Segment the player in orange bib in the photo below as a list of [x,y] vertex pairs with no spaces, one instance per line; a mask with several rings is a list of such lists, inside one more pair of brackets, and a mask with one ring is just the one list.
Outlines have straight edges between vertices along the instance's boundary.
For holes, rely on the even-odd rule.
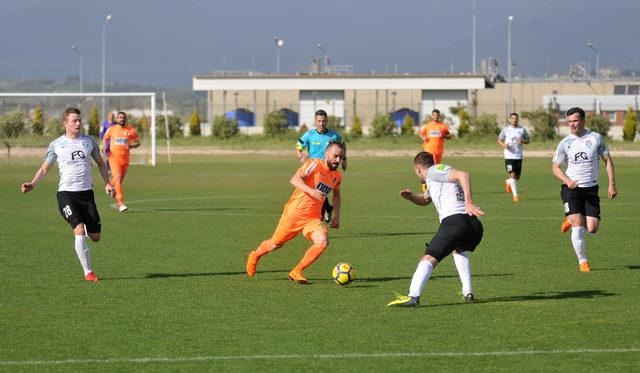
[[440,111],[436,109],[434,109],[431,114],[432,120],[421,128],[420,135],[423,141],[423,150],[433,155],[435,164],[440,164],[441,162],[444,149],[444,140],[452,138],[448,127],[445,123],[439,121]]
[[107,149],[107,144],[110,144],[109,155],[105,154],[108,158],[111,170],[112,177],[111,182],[114,186],[116,191],[116,199],[119,212],[127,211],[127,207],[124,203],[122,185],[123,180],[129,167],[130,149],[139,147],[140,143],[135,129],[127,124],[127,115],[123,112],[119,112],[117,116],[117,124],[109,128],[103,139],[103,149]]
[[345,146],[340,143],[330,142],[325,152],[325,159],[310,159],[294,174],[290,181],[292,185],[296,188],[291,197],[284,207],[284,211],[272,237],[262,242],[257,249],[250,252],[247,262],[246,268],[248,276],[254,277],[258,262],[262,256],[281,247],[300,233],[313,242],[312,246],[308,249],[302,259],[288,275],[290,280],[303,284],[309,283],[302,272],[318,258],[328,246],[329,242],[328,231],[321,219],[321,211],[323,203],[329,193],[333,191],[332,203],[334,207],[334,214],[331,224],[331,228],[339,228],[340,220],[340,185],[342,177],[341,173],[337,170],[345,155]]

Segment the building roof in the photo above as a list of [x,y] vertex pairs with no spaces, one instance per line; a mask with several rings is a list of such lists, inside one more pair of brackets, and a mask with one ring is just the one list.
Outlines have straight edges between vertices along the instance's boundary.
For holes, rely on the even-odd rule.
[[400,75],[386,74],[322,75],[281,75],[243,75],[239,76],[219,75],[201,75],[193,77],[193,89],[198,91],[219,90],[231,90],[235,91],[248,90],[380,90],[390,89],[399,90],[407,89],[434,90],[463,90],[493,88],[493,84],[483,75],[413,74],[404,74]]

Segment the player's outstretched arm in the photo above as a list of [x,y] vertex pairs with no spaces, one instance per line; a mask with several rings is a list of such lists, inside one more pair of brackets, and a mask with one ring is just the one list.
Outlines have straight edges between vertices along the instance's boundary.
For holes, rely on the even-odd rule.
[[482,216],[486,214],[475,205],[474,206],[473,200],[470,176],[467,172],[459,170],[453,168],[450,172],[449,181],[454,182],[458,182],[462,189],[464,194],[465,205],[465,209],[468,215]]
[[21,192],[25,193],[29,192],[35,188],[44,178],[50,170],[50,165],[48,161],[45,161],[42,165],[36,172],[33,178],[30,182],[25,182],[21,184]]
[[109,179],[108,172],[106,165],[101,157],[99,152],[92,152],[92,157],[96,163],[98,167],[99,172],[102,178],[105,183],[105,191],[111,198],[115,198],[115,190]]
[[615,183],[615,171],[612,159],[609,153],[606,155],[602,156],[603,161],[605,162],[606,170],[608,177],[609,181],[608,190],[608,197],[610,200],[615,198],[617,195],[617,191]]
[[431,198],[427,198],[422,194],[415,194],[410,190],[412,189],[404,189],[400,191],[400,196],[405,199],[417,205],[425,206],[429,204],[431,202]]

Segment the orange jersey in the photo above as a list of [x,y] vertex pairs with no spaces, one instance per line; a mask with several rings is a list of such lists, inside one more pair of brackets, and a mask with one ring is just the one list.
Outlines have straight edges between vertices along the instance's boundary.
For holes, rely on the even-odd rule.
[[423,145],[423,149],[428,152],[432,154],[442,154],[444,150],[444,142],[445,136],[449,135],[449,130],[447,125],[441,122],[435,122],[431,121],[423,126],[420,132],[420,136],[425,139]]
[[110,139],[110,143],[109,160],[115,160],[127,163],[129,162],[129,155],[130,151],[129,146],[130,144],[139,142],[137,134],[134,128],[127,125],[123,126],[119,125],[113,125],[106,133],[103,139],[103,148],[105,148]]
[[[340,172],[336,170],[334,171],[329,168],[324,160],[316,159],[310,159],[297,171],[303,174],[303,179],[306,185],[312,188],[317,189],[324,193],[326,199],[326,195],[335,189],[339,189],[342,176]],[[296,188],[291,197],[285,206],[284,215],[295,215],[296,217],[312,219],[319,219],[324,200],[319,200]]]

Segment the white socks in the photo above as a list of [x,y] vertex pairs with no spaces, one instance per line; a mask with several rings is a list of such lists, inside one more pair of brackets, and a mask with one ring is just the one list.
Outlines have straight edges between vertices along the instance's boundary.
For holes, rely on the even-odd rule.
[[585,249],[584,235],[585,229],[581,226],[579,227],[571,227],[571,239],[575,253],[580,263],[587,261]]
[[412,297],[419,297],[424,287],[431,275],[433,268],[432,263],[427,260],[421,260],[413,276],[410,287],[409,296]]
[[88,246],[86,242],[86,237],[83,235],[75,235],[75,250],[81,265],[84,271],[85,276],[90,272],[92,272],[91,268],[90,259],[90,251]]
[[462,289],[463,297],[470,293],[473,293],[471,282],[471,272],[470,263],[467,252],[457,253],[455,251],[452,253],[455,264],[457,270],[462,284]]
[[518,186],[518,182],[517,180],[513,178],[510,178],[506,180],[509,185],[510,185],[513,196],[518,196],[518,192],[517,190]]

